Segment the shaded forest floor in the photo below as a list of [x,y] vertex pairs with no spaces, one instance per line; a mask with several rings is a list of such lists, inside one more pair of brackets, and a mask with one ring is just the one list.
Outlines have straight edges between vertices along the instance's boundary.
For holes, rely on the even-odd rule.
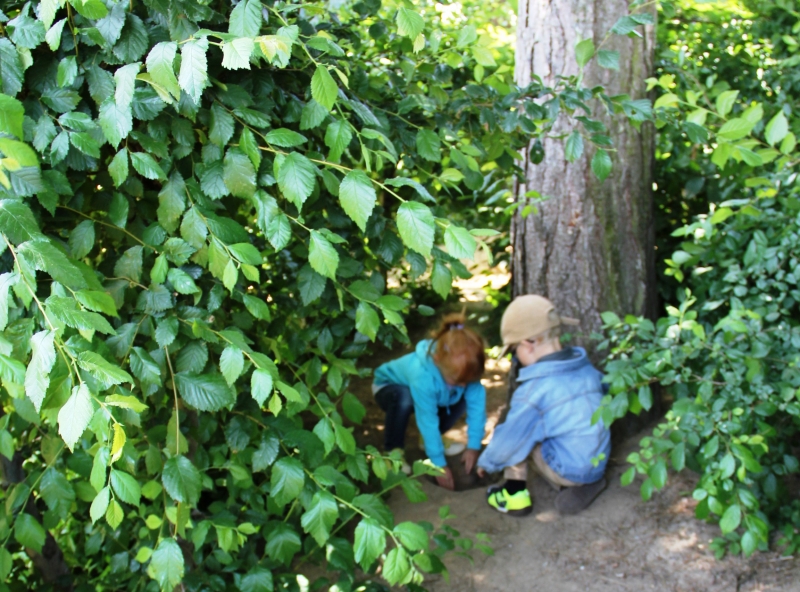
[[[640,500],[638,482],[628,487],[620,486],[620,477],[626,468],[625,458],[637,445],[644,432],[614,447],[607,472],[609,486],[587,510],[577,516],[560,517],[554,507],[555,492],[538,476],[532,476],[529,483],[534,500],[534,514],[521,519],[500,515],[486,505],[483,487],[452,493],[423,480],[428,502],[411,504],[400,491],[393,492],[389,502],[397,521],[424,520],[439,525],[438,508],[448,504],[454,517],[446,522],[466,537],[486,532],[491,538],[494,556],[472,551],[474,561],[448,555],[449,582],[441,576],[433,576],[425,585],[434,592],[447,590],[491,592],[495,591],[530,590],[569,592],[605,592],[653,590],[659,592],[800,592],[800,560],[774,552],[758,553],[748,559],[730,556],[718,561],[707,545],[719,532],[718,527],[695,520],[691,493],[696,476],[687,471],[680,475],[671,475],[667,487],[647,503]],[[503,284],[502,273],[479,275],[459,286],[473,321],[482,321],[484,335],[496,341],[497,317],[486,313],[491,307],[482,300],[481,285],[491,281],[496,289]],[[483,382],[487,389],[487,443],[507,401],[508,361],[489,360]],[[355,382],[351,389],[367,407],[367,415],[357,435],[360,443],[381,446],[384,416],[372,397],[369,379]],[[416,427],[412,420],[407,436],[407,455],[411,460],[425,456],[419,448]],[[366,363],[374,367],[409,350],[398,347],[393,351],[379,349]],[[463,419],[447,436],[460,441],[467,441]],[[416,338],[424,338],[424,331],[417,331]]]

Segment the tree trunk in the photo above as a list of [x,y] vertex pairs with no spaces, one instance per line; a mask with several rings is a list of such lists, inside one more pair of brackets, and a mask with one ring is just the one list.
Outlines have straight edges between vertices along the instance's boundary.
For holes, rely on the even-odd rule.
[[[580,319],[577,343],[586,346],[592,360],[599,361],[590,335],[601,327],[600,312],[656,316],[652,186],[654,151],[654,127],[644,122],[639,132],[621,116],[609,117],[601,105],[594,105],[594,118],[605,122],[617,152],[612,152],[613,170],[604,183],[596,179],[590,165],[594,150],[587,141],[585,156],[570,164],[565,159],[564,140],[544,139],[544,160],[538,165],[531,164],[526,153],[525,180],[516,187],[516,198],[524,203],[526,192],[534,190],[550,199],[538,205],[538,211],[523,218],[520,207],[512,223],[514,295],[536,293],[552,299],[560,313]],[[628,0],[520,0],[516,57],[516,80],[521,87],[529,83],[535,73],[547,85],[554,85],[557,76],[578,74],[574,47],[580,39],[592,38],[598,48],[618,18],[628,14]],[[584,86],[604,85],[607,95],[628,94],[633,100],[646,97],[646,79],[652,71],[654,51],[654,27],[647,26],[642,39],[612,35],[601,47],[620,52],[620,71],[601,69],[593,59],[584,71]],[[556,125],[553,135],[570,132],[574,125],[563,115]]]

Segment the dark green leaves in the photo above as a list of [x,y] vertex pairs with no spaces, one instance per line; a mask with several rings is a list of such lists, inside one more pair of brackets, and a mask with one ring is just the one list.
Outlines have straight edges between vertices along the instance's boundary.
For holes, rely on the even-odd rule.
[[163,592],[167,592],[172,590],[180,583],[183,578],[184,572],[184,562],[183,553],[176,541],[172,538],[163,538],[154,551],[147,569],[147,574],[158,582]]
[[568,162],[573,162],[580,158],[583,154],[584,146],[583,138],[579,131],[573,131],[569,136],[565,144],[565,156]]
[[610,173],[612,168],[612,163],[610,155],[604,149],[597,149],[591,161],[591,168],[595,175],[600,181],[604,181]]
[[162,482],[166,491],[175,501],[188,504],[192,506],[196,505],[200,495],[202,483],[202,478],[200,472],[189,459],[183,456],[175,456],[166,462],[163,469]]
[[330,536],[330,531],[338,515],[338,509],[336,501],[330,493],[321,490],[314,494],[309,507],[302,517],[301,521],[304,531],[312,535],[319,545],[323,546]]
[[310,236],[309,257],[309,262],[314,270],[323,276],[334,279],[339,262],[339,256],[332,244],[320,232],[312,231]]
[[14,525],[14,539],[24,547],[32,549],[37,552],[41,552],[45,539],[46,533],[42,526],[31,514],[21,513],[16,518]]
[[175,375],[175,381],[181,397],[191,406],[202,411],[216,411],[232,405],[235,400],[235,395],[221,374],[195,374],[180,372]]
[[421,129],[417,132],[416,139],[416,144],[417,150],[420,156],[425,159],[434,162],[441,162],[441,142],[436,132],[428,129]]
[[271,474],[271,492],[273,500],[280,506],[284,505],[295,498],[299,494],[303,487],[304,479],[303,466],[297,459],[289,457],[284,457],[276,462],[273,466]]

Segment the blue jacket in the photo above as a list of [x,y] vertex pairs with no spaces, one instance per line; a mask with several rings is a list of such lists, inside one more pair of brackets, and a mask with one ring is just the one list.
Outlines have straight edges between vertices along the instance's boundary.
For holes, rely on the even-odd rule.
[[444,448],[439,430],[438,407],[451,407],[465,397],[467,406],[468,448],[480,450],[485,428],[486,416],[486,392],[480,382],[473,382],[464,387],[452,387],[448,386],[430,354],[431,340],[422,340],[417,344],[415,351],[378,367],[375,372],[373,381],[376,389],[383,385],[396,384],[409,387],[414,403],[414,410],[418,427],[425,443],[425,452],[433,463],[441,467],[446,466]]
[[[570,358],[563,360],[542,360],[520,370],[518,380],[520,384],[513,394],[510,409],[505,422],[497,427],[489,444],[476,463],[490,473],[523,462],[536,445],[542,443],[542,457],[556,473],[568,480],[582,484],[595,482],[603,476],[610,452],[610,432],[600,420],[592,426],[591,417],[600,404],[603,395],[602,374],[591,365],[583,348],[573,347]],[[602,453],[605,457],[595,468],[590,461]]]

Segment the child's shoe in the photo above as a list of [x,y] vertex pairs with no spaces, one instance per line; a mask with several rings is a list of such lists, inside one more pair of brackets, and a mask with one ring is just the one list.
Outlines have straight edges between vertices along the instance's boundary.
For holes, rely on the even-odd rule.
[[589,506],[600,493],[604,490],[607,485],[607,481],[604,477],[594,483],[578,486],[566,488],[557,495],[555,501],[555,505],[560,514],[565,515],[573,515],[577,514]]
[[492,507],[502,513],[518,517],[526,516],[532,513],[532,503],[530,494],[527,488],[511,495],[502,485],[490,487],[487,492],[487,503]]

